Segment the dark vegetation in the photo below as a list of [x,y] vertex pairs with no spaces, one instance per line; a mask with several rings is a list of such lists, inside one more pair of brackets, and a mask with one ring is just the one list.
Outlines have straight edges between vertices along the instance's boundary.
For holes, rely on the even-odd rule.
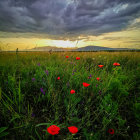
[[[138,140],[140,137],[140,56],[139,52],[60,52],[51,54],[47,52],[10,53],[6,52],[1,52],[0,55],[0,138],[8,140],[20,140],[31,139],[33,140],[38,139],[43,140],[54,139],[59,140],[66,139],[97,140]],[[46,130],[52,124],[59,126],[61,130],[59,134],[54,136],[50,135]],[[79,131],[74,136],[69,132],[67,126],[76,126]],[[83,87],[82,82],[90,83],[90,87]],[[109,134],[108,129],[114,129],[114,134]],[[114,61],[120,63],[120,66],[113,66]],[[70,94],[71,89],[75,89],[75,94]],[[105,65],[101,69],[97,65]],[[101,80],[97,81],[96,77],[100,77]],[[45,93],[45,96],[40,89],[41,87]],[[75,57],[80,57],[80,60],[76,60]],[[66,55],[68,55],[69,59],[66,59]],[[88,78],[91,73],[92,77]],[[60,80],[56,79],[60,76]]]

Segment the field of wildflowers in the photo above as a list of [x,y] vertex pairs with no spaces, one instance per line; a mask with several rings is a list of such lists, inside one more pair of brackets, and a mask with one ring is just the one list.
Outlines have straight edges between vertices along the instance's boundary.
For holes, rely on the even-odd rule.
[[41,52],[31,52],[7,53],[1,52],[0,55],[0,139],[11,140],[24,140],[28,139],[35,140],[72,140],[76,139],[83,140],[139,140],[140,136],[140,52],[59,52],[55,53]]

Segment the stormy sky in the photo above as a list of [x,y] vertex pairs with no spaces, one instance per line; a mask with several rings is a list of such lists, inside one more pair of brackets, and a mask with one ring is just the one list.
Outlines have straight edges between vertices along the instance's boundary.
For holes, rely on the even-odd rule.
[[[139,37],[140,31],[140,0],[0,0],[0,40],[1,44],[11,44],[10,46],[12,49],[12,45],[21,45],[23,49],[26,41],[28,45],[34,47],[34,41],[39,42],[38,45],[47,46],[54,46],[54,41],[56,46],[60,46],[56,44],[58,43],[67,41],[67,45],[74,43],[78,40],[82,44],[78,46],[91,45],[99,45],[108,47],[116,47],[121,45],[121,47],[127,47],[140,48],[140,41]],[[113,46],[116,41],[117,45]]]

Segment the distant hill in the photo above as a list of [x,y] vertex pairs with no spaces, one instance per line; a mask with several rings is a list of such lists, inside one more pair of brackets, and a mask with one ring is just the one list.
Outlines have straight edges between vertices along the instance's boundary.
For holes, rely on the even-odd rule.
[[38,47],[28,50],[31,51],[51,51],[49,50],[56,51],[72,51],[74,49],[67,48],[63,48],[53,47],[48,46],[44,47]]
[[112,48],[103,47],[97,46],[88,46],[84,47],[76,49],[78,51],[93,51],[106,50],[115,50]]
[[124,50],[138,50],[140,49],[135,49],[121,48],[110,48],[106,47],[94,46],[89,46],[78,48],[61,48],[55,47],[45,46],[43,47],[38,47],[28,50],[29,51],[51,51],[49,50],[56,51],[107,51],[105,50],[110,51],[116,51],[114,50],[118,51],[121,50],[119,51]]
[[80,48],[79,48],[74,51],[101,51],[106,50],[110,51],[108,50],[112,51],[119,50],[117,51],[122,50],[138,50],[136,49],[121,48],[110,48],[106,47],[94,46],[88,46]]

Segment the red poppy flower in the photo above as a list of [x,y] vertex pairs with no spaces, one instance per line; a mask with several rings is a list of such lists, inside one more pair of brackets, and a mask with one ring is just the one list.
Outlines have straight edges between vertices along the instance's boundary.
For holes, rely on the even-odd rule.
[[52,135],[58,134],[60,130],[60,128],[59,127],[55,125],[51,125],[51,126],[47,128],[48,133],[50,133]]
[[101,68],[105,65],[97,65]]
[[108,131],[110,134],[114,134],[114,129],[109,129]]
[[115,63],[112,64],[115,66],[120,66],[120,64],[115,62]]
[[76,57],[76,60],[80,60],[80,57]]
[[96,78],[99,82],[100,78],[99,77]]
[[73,134],[77,133],[78,132],[78,128],[74,126],[70,126],[72,127],[68,127],[70,133],[71,132]]
[[85,83],[83,83],[84,88],[85,87],[87,87],[91,84]]
[[57,80],[60,80],[60,77],[58,77]]
[[70,93],[73,94],[75,93],[75,90],[71,90]]
[[66,58],[69,58],[69,56],[66,56]]

